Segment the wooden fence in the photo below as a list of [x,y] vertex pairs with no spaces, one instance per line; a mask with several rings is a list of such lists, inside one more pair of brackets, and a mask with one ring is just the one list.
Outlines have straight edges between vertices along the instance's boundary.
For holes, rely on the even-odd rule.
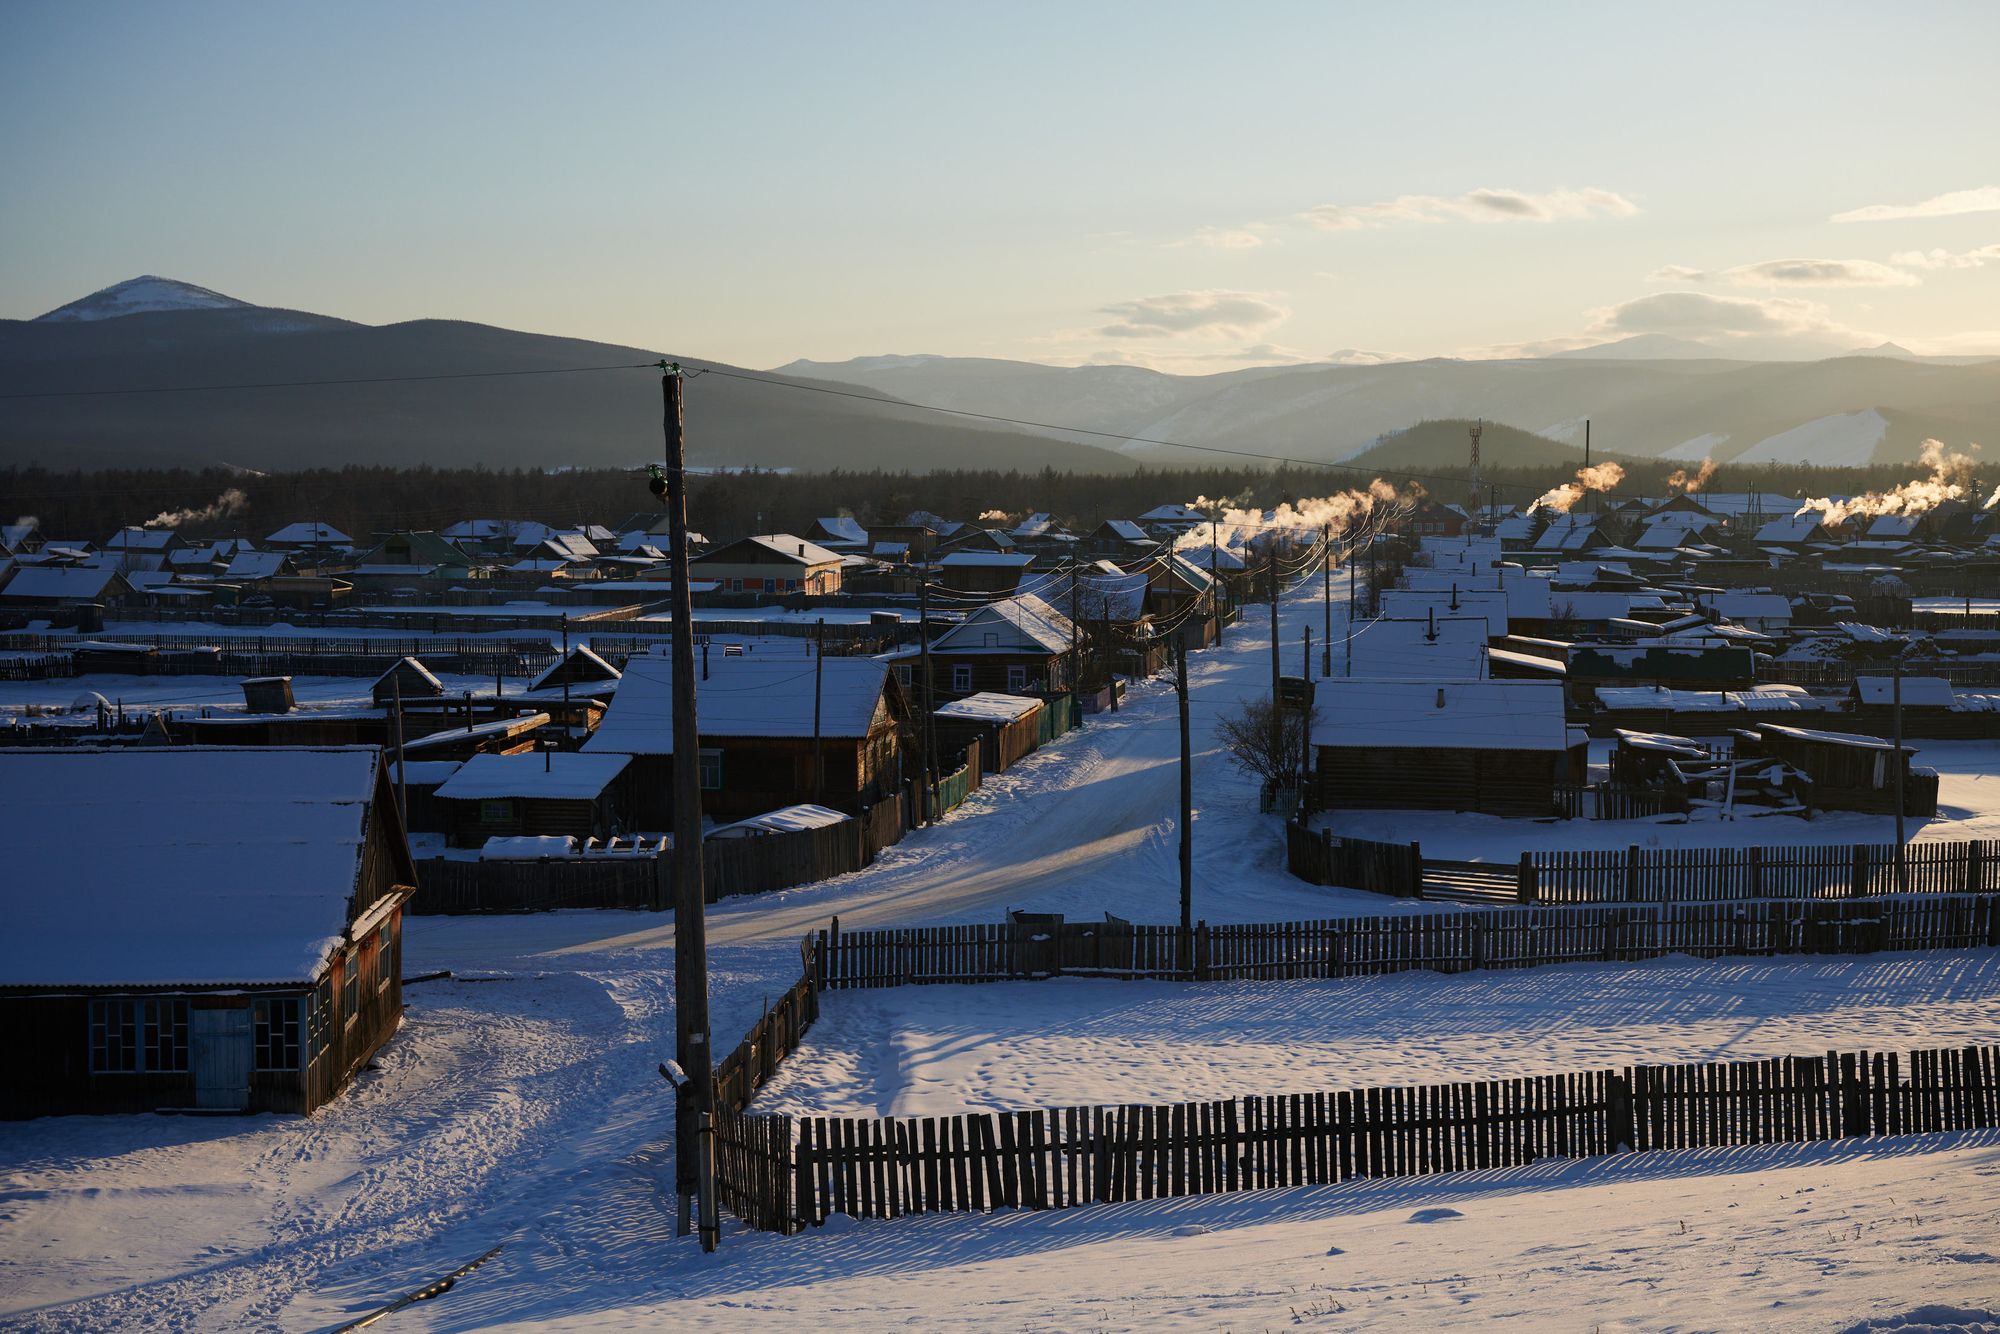
[[[1909,843],[1904,850],[1904,885],[1899,886],[1894,845],[1833,844],[1723,848],[1641,848],[1524,853],[1517,863],[1493,863],[1494,875],[1504,883],[1492,901],[1506,902],[1505,873],[1513,874],[1512,901],[1521,904],[1710,903],[1767,899],[1840,900],[1906,892],[1913,894],[1981,894],[2000,891],[2000,846],[1974,841]],[[1293,874],[1312,883],[1360,889],[1396,897],[1433,897],[1427,886],[1450,877],[1425,874],[1427,870],[1461,865],[1422,858],[1420,846],[1340,837],[1287,823],[1287,863]]]
[[1349,1180],[1508,1168],[1551,1158],[1970,1130],[2000,1125],[2000,1047],[1967,1047],[1884,1054],[1865,1051],[1723,1063],[1630,1067],[1503,1080],[1297,1093],[1178,1104],[1075,1107],[937,1117],[854,1118],[718,1115],[718,1175],[722,1201],[753,1227],[787,1234],[823,1223],[833,1214],[886,1219],[926,1212],[1037,1209],[1337,1183]]
[[[670,909],[675,901],[673,860],[670,854],[657,857],[567,856],[530,860],[421,859],[417,864],[419,887],[409,911],[418,914],[509,913],[574,908]],[[864,810],[862,816],[821,828],[738,839],[711,839],[703,844],[704,899],[709,902],[733,896],[771,892],[840,875],[870,866],[882,849],[899,842],[905,831],[905,800],[897,795]]]
[[936,983],[980,983],[1071,975],[1195,980],[1276,980],[1349,977],[1419,970],[1447,972],[1582,962],[1632,962],[1681,953],[1700,958],[2000,947],[2000,894],[1890,897],[1823,901],[1772,899],[1736,903],[1598,905],[1343,919],[1277,924],[1198,924],[1184,934],[1179,926],[1103,922],[1015,923],[843,932],[836,923],[820,936],[813,955],[814,983],[820,990]]

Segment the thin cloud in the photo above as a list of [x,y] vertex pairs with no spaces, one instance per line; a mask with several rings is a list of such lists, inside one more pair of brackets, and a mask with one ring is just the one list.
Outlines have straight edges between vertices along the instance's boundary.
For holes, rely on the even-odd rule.
[[1879,204],[1866,206],[1832,215],[1831,222],[1844,223],[1931,218],[2000,211],[2000,185],[1950,192],[1908,205]]
[[1849,260],[1794,258],[1737,266],[1722,272],[1721,277],[1735,286],[1761,287],[1801,286],[1838,287],[1915,285],[1921,280],[1904,270],[1868,260]]
[[1952,252],[1939,248],[1898,252],[1891,256],[1891,263],[1904,267],[1933,270],[1977,268],[1989,263],[2000,263],[2000,243],[1962,252]]
[[1192,235],[1166,244],[1168,248],[1200,247],[1227,250],[1240,250],[1253,249],[1273,242],[1267,224],[1254,223],[1239,227],[1227,228],[1207,226],[1201,227]]
[[1100,312],[1114,317],[1115,322],[1096,329],[1097,336],[1125,339],[1172,338],[1196,335],[1245,339],[1289,317],[1291,311],[1260,294],[1225,290],[1199,290],[1155,295],[1102,307]]
[[1681,265],[1664,265],[1647,274],[1644,281],[1662,283],[1685,283],[1710,281],[1713,275],[1703,270]]
[[1606,216],[1627,217],[1641,212],[1637,205],[1623,196],[1605,189],[1559,190],[1539,194],[1509,189],[1479,188],[1455,197],[1431,195],[1403,195],[1389,201],[1359,204],[1325,204],[1307,210],[1304,217],[1323,230],[1350,230],[1400,225],[1466,221],[1478,223],[1509,222],[1548,222]]
[[1599,333],[1618,335],[1653,333],[1692,337],[1791,334],[1827,331],[1839,328],[1822,305],[1796,298],[1747,298],[1692,292],[1668,292],[1637,298],[1599,312],[1592,327]]

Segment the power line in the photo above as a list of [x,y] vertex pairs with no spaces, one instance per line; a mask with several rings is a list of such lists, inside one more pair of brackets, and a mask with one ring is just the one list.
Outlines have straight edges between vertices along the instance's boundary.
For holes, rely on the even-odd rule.
[[73,397],[97,397],[239,391],[310,387],[443,381],[483,378],[503,378],[603,372],[632,369],[657,369],[657,363],[629,363],[614,365],[483,371],[418,375],[337,378],[293,381],[79,390],[56,390],[0,394],[0,401]]

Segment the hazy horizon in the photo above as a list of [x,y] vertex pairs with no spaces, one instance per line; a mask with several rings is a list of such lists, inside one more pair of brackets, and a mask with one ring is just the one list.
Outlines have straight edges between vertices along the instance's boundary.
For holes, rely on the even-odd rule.
[[850,12],[775,5],[716,12],[615,5],[560,15],[516,4],[300,11],[213,3],[196,9],[11,7],[0,19],[9,125],[0,316],[25,319],[142,272],[188,281],[243,299],[379,324],[430,316],[666,349],[752,366],[913,353],[1145,365],[1186,373],[1372,353],[1413,358],[1535,354],[1649,333],[1702,341],[1726,356],[1815,356],[1891,341],[1923,354],[2000,354],[2000,101],[1983,56],[2000,44],[2000,9],[1966,4],[1921,4],[1916,15],[1849,6],[1683,7],[1667,15],[1575,9],[1380,12],[1266,5],[1225,21],[1192,6],[1023,7],[1000,15],[881,5]]

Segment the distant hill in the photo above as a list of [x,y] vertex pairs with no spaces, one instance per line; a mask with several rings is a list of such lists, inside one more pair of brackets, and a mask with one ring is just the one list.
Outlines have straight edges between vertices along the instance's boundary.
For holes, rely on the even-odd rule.
[[[1611,346],[1670,353],[1643,360],[1590,348],[1579,354],[1539,359],[1462,361],[1438,359],[1368,365],[1306,365],[1184,377],[1122,367],[1057,368],[1026,363],[930,357],[869,358],[830,366],[794,362],[786,372],[831,376],[913,400],[1162,440],[1327,461],[1347,460],[1414,423],[1484,417],[1554,441],[1580,445],[1587,417],[1598,449],[1621,456],[1731,460],[1773,442],[1759,454],[1775,462],[1814,462],[1813,448],[1832,439],[1857,463],[1912,463],[1926,435],[1960,446],[1977,441],[2000,447],[2000,361],[1908,360],[1875,352],[1816,361],[1770,362],[1728,360],[1651,340]],[[1123,452],[1159,467],[1193,463],[1210,456],[1156,444],[1128,443]]]
[[[1352,463],[1381,471],[1392,480],[1395,469],[1463,469],[1468,461],[1470,419],[1429,420],[1389,435],[1352,458]],[[1584,454],[1580,443],[1561,441],[1496,422],[1484,422],[1480,441],[1483,468],[1526,468],[1581,464]],[[1603,461],[1613,456],[1594,447],[1592,461]]]
[[1610,342],[1551,354],[1552,359],[1676,360],[1681,359],[1726,359],[1713,347],[1696,341],[1660,334],[1641,334]]
[[[0,402],[0,456],[11,462],[57,466],[229,464],[260,469],[386,463],[505,467],[636,466],[661,457],[660,393],[656,373],[627,371],[249,390],[26,398]],[[660,351],[533,334],[456,321],[423,320],[378,327],[307,313],[254,306],[193,286],[151,276],[111,287],[31,321],[0,321],[0,395],[452,375],[653,362]],[[704,466],[930,470],[957,467],[1128,471],[1137,461],[1120,453],[1025,430],[963,421],[911,408],[714,375],[689,382],[685,407],[691,463]],[[692,369],[718,363],[667,353]],[[834,385],[864,396],[879,389]]]

